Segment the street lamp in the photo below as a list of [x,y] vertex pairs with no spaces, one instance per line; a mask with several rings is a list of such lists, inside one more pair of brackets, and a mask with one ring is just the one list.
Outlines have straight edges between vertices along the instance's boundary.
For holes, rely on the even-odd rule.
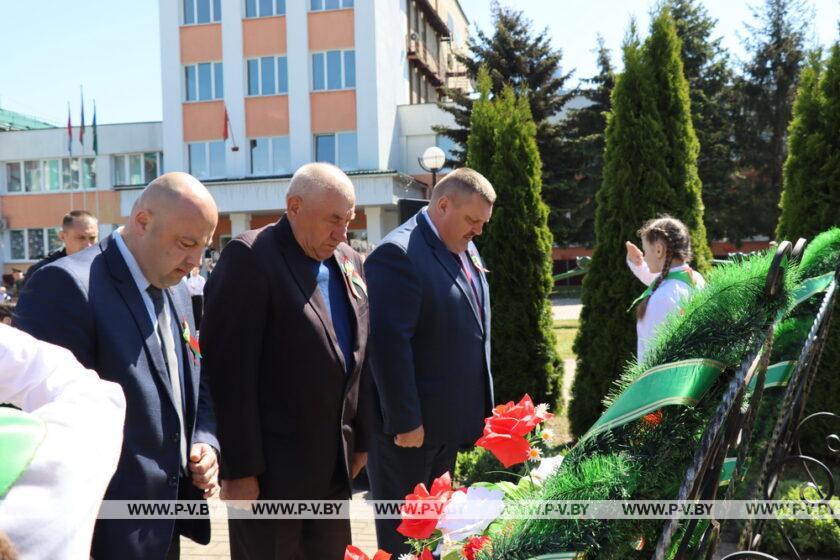
[[424,151],[421,157],[418,158],[418,162],[421,168],[432,174],[432,181],[431,187],[434,188],[436,181],[436,174],[444,167],[446,160],[446,156],[443,150],[436,146],[431,146]]

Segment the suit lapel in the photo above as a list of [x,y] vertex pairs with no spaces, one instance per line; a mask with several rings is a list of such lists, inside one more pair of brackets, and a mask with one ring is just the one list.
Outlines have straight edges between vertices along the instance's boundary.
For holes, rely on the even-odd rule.
[[116,243],[107,238],[103,241],[105,258],[114,281],[114,285],[129,309],[134,319],[135,324],[143,341],[152,372],[162,386],[172,405],[176,406],[172,394],[172,389],[165,363],[162,347],[157,334],[154,329],[146,307],[138,288]]
[[332,321],[327,309],[326,304],[312,269],[312,260],[303,253],[294,237],[288,220],[284,217],[277,225],[285,262],[302,293],[314,310],[325,330],[334,352],[336,358],[341,365],[342,371],[346,371],[346,364],[337,339]]
[[196,332],[192,311],[192,307],[185,289],[179,289],[180,284],[166,290],[169,295],[174,311],[178,334],[175,338],[175,343],[180,345],[181,350],[183,374],[182,391],[184,391],[184,402],[188,412],[194,408],[193,403],[197,402],[200,378],[195,373],[197,367],[197,361],[192,354],[182,335],[184,321],[186,321],[191,334]]
[[478,307],[470,285],[460,266],[455,258],[460,258],[449,251],[443,243],[437,236],[428,224],[426,216],[422,212],[417,215],[418,225],[424,233],[424,236],[432,248],[435,256],[439,262],[456,283],[460,289],[466,301],[473,313],[475,319],[483,333],[485,328],[482,322]]

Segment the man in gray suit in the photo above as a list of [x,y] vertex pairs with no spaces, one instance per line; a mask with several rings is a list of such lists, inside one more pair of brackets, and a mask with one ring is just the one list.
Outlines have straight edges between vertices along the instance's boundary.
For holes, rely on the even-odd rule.
[[[418,482],[430,485],[433,479],[453,469],[458,449],[469,447],[482,435],[483,419],[491,413],[493,398],[490,364],[490,295],[484,267],[472,239],[480,234],[491,216],[496,194],[487,179],[473,169],[461,168],[447,175],[435,188],[429,205],[388,235],[366,260],[365,267],[368,282],[371,332],[369,351],[373,383],[368,387],[372,427],[369,446],[368,471],[374,500],[402,500]],[[379,547],[396,555],[409,551],[404,536],[396,532],[399,519],[377,519],[376,524]]]

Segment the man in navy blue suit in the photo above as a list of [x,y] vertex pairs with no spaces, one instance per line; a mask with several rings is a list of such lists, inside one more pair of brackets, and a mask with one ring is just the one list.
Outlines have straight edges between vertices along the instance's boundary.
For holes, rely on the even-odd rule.
[[[490,359],[490,295],[484,267],[473,241],[490,219],[496,194],[487,179],[475,171],[464,167],[447,175],[435,188],[429,205],[388,235],[366,260],[365,269],[369,286],[371,386],[372,420],[368,470],[374,500],[401,500],[420,482],[429,486],[434,478],[453,470],[458,449],[469,447],[482,435],[483,419],[491,413],[493,398]],[[376,519],[379,547],[395,555],[408,552],[404,536],[396,532],[398,519]]]
[[[102,379],[118,383],[124,390],[127,408],[120,461],[104,498],[111,500],[155,500],[200,499],[218,490],[218,445],[212,401],[200,374],[200,352],[189,342],[196,332],[189,295],[182,279],[199,261],[215,230],[218,217],[216,205],[206,188],[196,178],[184,173],[168,173],[149,183],[135,203],[127,224],[95,246],[45,266],[25,285],[14,315],[14,325],[40,339],[69,349],[85,367],[95,370]],[[179,534],[206,545],[210,539],[209,520],[136,519],[132,520],[99,520],[95,527],[91,554],[94,559],[159,559],[179,557]]]

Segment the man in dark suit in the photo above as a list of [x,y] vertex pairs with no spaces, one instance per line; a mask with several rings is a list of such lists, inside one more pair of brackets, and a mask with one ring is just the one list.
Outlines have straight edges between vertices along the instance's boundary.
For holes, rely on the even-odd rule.
[[73,210],[64,216],[59,237],[64,244],[62,249],[54,251],[33,265],[28,269],[24,278],[24,284],[40,269],[48,264],[66,256],[74,254],[96,244],[98,239],[98,220],[94,215],[84,210]]
[[[120,384],[125,394],[127,407],[120,463],[104,497],[110,500],[155,500],[200,499],[216,491],[218,448],[212,403],[206,384],[200,380],[199,353],[189,340],[196,331],[187,290],[181,279],[197,264],[216,227],[218,215],[213,198],[198,180],[184,173],[168,173],[149,184],[136,201],[127,224],[99,244],[42,268],[25,286],[14,314],[14,325],[40,339],[68,348],[83,365],[98,372],[100,378]],[[179,533],[205,545],[210,539],[209,519],[180,521],[161,519],[99,520],[95,527],[91,554],[96,560],[177,558],[179,554]]]
[[[349,500],[351,481],[366,462],[360,420],[357,416],[359,385],[365,363],[368,332],[367,290],[361,257],[345,243],[348,225],[354,216],[355,196],[351,181],[339,168],[325,164],[307,164],[294,174],[286,197],[287,214],[273,225],[244,233],[227,244],[205,288],[205,312],[201,326],[202,342],[206,355],[204,366],[217,408],[220,441],[225,449],[221,464],[222,498],[233,500],[274,499]],[[340,559],[351,537],[348,519],[294,520],[233,520],[229,522],[232,559]]]
[[[371,418],[368,472],[374,500],[402,500],[420,482],[429,486],[434,478],[453,470],[458,449],[472,446],[482,433],[483,419],[490,414],[493,400],[490,360],[490,295],[482,261],[472,241],[490,219],[496,194],[488,181],[477,172],[463,167],[447,175],[435,188],[429,205],[385,237],[365,262],[370,294],[372,397],[367,401],[371,406]],[[396,555],[409,552],[405,537],[396,532],[399,519],[376,519],[379,547]]]

